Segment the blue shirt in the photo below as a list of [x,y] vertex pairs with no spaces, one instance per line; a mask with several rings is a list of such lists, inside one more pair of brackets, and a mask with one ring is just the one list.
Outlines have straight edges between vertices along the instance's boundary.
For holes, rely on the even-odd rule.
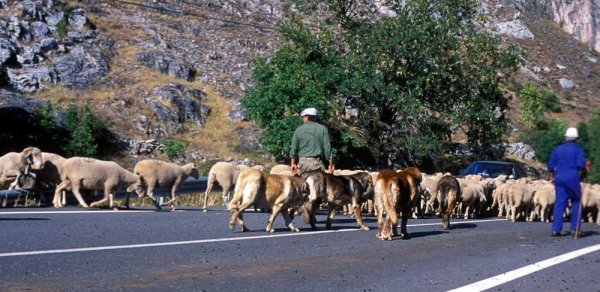
[[585,169],[585,160],[583,148],[573,141],[568,141],[555,147],[547,166],[549,172],[555,172],[554,179],[567,180],[575,180],[579,181],[579,171]]

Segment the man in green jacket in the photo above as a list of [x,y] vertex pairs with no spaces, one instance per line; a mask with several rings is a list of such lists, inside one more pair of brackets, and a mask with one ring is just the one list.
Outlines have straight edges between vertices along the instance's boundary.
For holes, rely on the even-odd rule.
[[307,171],[320,169],[325,171],[324,160],[329,160],[328,172],[333,174],[334,167],[329,134],[327,128],[323,125],[316,122],[318,113],[315,108],[306,108],[301,113],[303,124],[296,129],[293,136],[290,153],[291,161],[291,169],[294,174],[301,174]]

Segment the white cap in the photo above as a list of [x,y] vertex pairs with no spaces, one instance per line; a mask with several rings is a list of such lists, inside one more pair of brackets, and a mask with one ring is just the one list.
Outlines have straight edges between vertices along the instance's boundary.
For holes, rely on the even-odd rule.
[[313,108],[307,108],[302,111],[300,115],[302,116],[309,115],[313,116],[317,116],[318,112],[317,109]]
[[578,132],[577,128],[568,128],[565,134],[566,139],[567,138],[571,138],[573,139],[578,138]]

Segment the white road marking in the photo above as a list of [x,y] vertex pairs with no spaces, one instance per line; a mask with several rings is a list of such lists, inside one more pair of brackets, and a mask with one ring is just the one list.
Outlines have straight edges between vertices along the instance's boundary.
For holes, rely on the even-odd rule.
[[[309,232],[274,234],[255,236],[228,238],[209,239],[186,241],[139,244],[111,246],[97,247],[81,248],[67,249],[47,250],[24,252],[0,253],[0,257],[28,256],[32,255],[53,254],[78,252],[97,251],[106,250],[129,249],[136,248],[159,247],[166,246],[183,245],[198,244],[220,242],[234,241],[249,240],[269,238],[274,238],[295,236],[314,235],[340,232],[359,231],[361,229],[341,229],[339,230],[313,231]],[[441,225],[441,221],[439,223],[433,223],[406,225],[408,227]],[[506,219],[493,219],[489,220],[464,221],[466,223],[489,222],[493,221],[504,220]],[[106,211],[110,213],[114,211]]]
[[481,291],[493,288],[494,287],[541,270],[590,253],[600,250],[600,244],[591,246],[564,254],[559,256],[542,261],[511,271],[465,286],[464,286],[447,292],[462,292]]

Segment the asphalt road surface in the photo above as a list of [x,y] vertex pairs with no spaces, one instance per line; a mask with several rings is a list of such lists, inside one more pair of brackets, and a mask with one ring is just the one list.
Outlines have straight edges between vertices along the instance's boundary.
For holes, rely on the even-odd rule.
[[336,215],[332,230],[324,230],[324,211],[318,215],[319,231],[314,231],[298,217],[293,222],[301,230],[298,234],[287,230],[280,215],[274,223],[275,233],[264,232],[269,214],[257,212],[247,212],[244,219],[251,232],[229,231],[228,224],[231,214],[222,207],[213,207],[205,214],[198,208],[182,208],[176,211],[156,211],[151,208],[116,211],[69,207],[61,209],[45,208],[23,208],[5,209],[0,212],[2,231],[0,238],[0,291],[360,291],[523,291],[600,291],[600,226],[587,223],[581,225],[587,236],[575,239],[570,236],[550,237],[550,225],[546,223],[513,222],[496,218],[472,220],[452,219],[453,230],[442,230],[439,217],[409,221],[408,229],[412,239],[387,241],[376,239],[376,217],[364,216],[369,231],[360,231],[354,218]]

